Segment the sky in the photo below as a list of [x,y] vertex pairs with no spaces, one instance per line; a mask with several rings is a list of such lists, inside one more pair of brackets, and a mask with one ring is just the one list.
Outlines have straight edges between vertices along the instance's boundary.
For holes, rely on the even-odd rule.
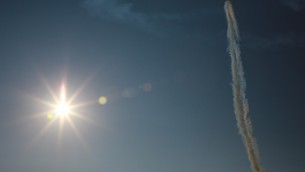
[[[232,81],[230,70],[230,58],[227,51],[227,24],[224,11],[224,1],[207,0],[203,1],[195,0],[183,1],[177,0],[155,1],[125,0],[1,0],[0,5],[0,110],[0,171],[13,172],[56,172],[61,171],[70,172],[97,171],[114,172],[203,172],[251,172],[250,164],[236,124],[233,106]],[[241,36],[241,53],[247,84],[247,95],[255,137],[258,145],[261,164],[265,171],[290,172],[305,172],[304,102],[305,92],[304,68],[305,64],[305,0],[233,0],[233,4]],[[43,130],[51,120],[45,111],[51,109],[40,101],[55,103],[47,86],[58,95],[62,82],[66,84],[67,98],[71,97],[77,90],[81,90],[73,103],[92,102],[74,110],[84,117],[71,116],[74,126],[65,119],[60,131],[60,120],[54,122],[47,130]],[[98,100],[102,96],[107,98],[107,103],[99,105]]]

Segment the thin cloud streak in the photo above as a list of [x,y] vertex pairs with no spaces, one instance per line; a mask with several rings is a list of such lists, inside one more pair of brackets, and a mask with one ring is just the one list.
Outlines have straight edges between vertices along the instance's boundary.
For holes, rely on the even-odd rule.
[[240,39],[237,22],[234,13],[232,5],[230,1],[225,1],[225,11],[227,19],[228,27],[227,35],[228,37],[228,41],[229,45],[228,50],[231,57],[231,65],[233,85],[234,102],[234,106],[237,123],[238,128],[241,135],[246,148],[253,172],[261,172],[263,171],[259,161],[258,149],[256,143],[255,139],[252,133],[252,126],[249,114],[249,107],[248,102],[246,98],[246,82],[244,77],[244,73],[240,54],[241,54],[239,46]]

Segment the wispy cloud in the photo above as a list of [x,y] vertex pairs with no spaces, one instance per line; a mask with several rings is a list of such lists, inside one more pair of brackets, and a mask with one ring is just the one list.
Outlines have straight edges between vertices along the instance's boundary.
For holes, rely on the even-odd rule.
[[305,10],[305,0],[282,0],[282,3],[287,6],[294,11],[299,12]]
[[91,15],[100,17],[101,18],[105,20],[121,23],[132,24],[147,30],[151,30],[154,26],[151,20],[148,16],[142,13],[136,12],[132,10],[133,4],[131,3],[120,3],[116,0],[83,0],[82,5]]
[[162,25],[168,21],[181,21],[188,20],[191,18],[193,19],[200,16],[209,16],[218,12],[220,13],[222,11],[213,8],[199,9],[191,12],[181,13],[169,13],[161,12],[146,14],[148,13],[139,12],[134,9],[134,4],[130,3],[122,2],[119,0],[83,0],[81,4],[91,15],[98,17],[104,20],[134,26],[146,31],[149,32],[160,34],[160,27],[164,29]]

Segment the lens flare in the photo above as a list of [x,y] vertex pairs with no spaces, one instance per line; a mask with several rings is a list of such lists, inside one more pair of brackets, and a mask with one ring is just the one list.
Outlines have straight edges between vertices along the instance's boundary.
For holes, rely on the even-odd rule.
[[48,119],[53,119],[53,114],[48,114],[48,118],[47,116]]
[[103,105],[107,103],[107,98],[103,96],[99,98],[99,103]]

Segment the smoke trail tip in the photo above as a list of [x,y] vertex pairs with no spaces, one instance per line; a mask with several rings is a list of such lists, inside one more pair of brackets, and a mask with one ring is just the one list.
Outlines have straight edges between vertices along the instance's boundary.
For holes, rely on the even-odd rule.
[[232,2],[230,0],[226,0],[225,3],[225,8],[227,8],[227,6],[232,6]]
[[232,25],[228,27],[232,27],[233,31],[234,34],[236,39],[235,39],[238,44],[240,42],[240,38],[238,26],[236,18],[234,13],[233,6],[231,0],[226,0],[225,2],[224,9],[226,13],[228,24],[228,25]]

